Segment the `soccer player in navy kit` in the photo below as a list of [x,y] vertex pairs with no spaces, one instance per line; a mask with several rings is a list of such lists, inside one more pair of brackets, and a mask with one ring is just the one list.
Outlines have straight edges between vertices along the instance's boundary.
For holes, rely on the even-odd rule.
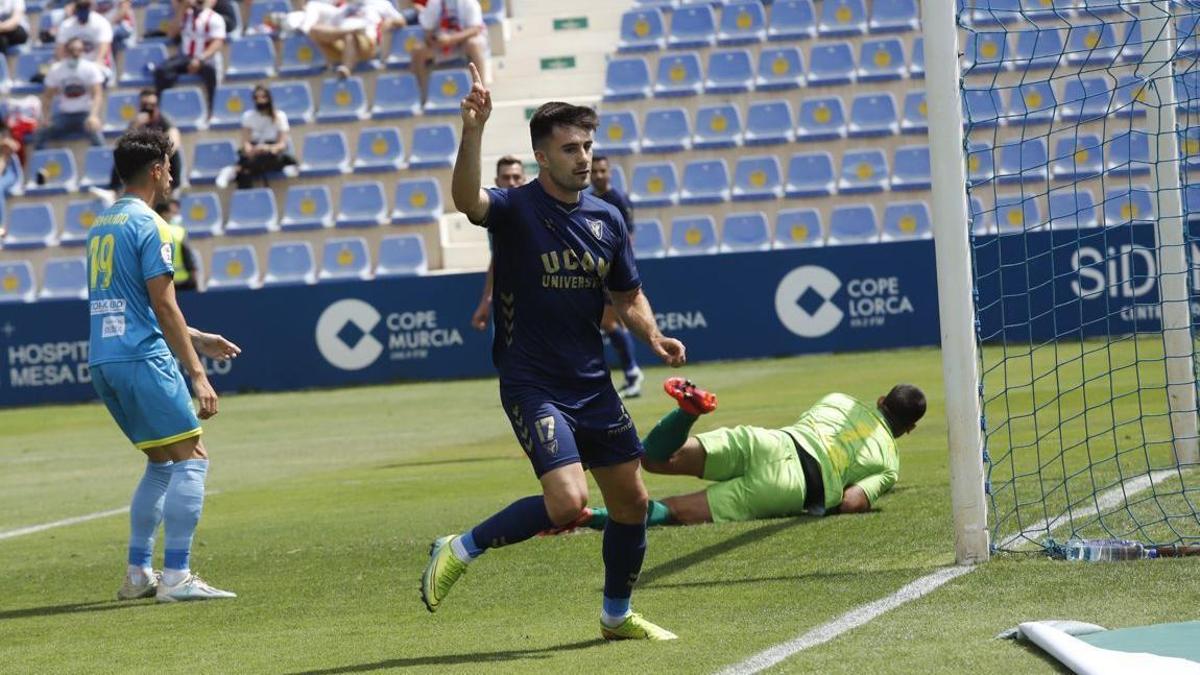
[[605,578],[600,632],[606,639],[673,639],[677,636],[630,612],[630,597],[645,555],[647,494],[638,469],[643,450],[633,423],[613,387],[605,362],[599,324],[607,290],[626,325],[672,367],[685,363],[685,345],[660,333],[640,284],[625,222],[615,207],[582,191],[588,186],[596,115],[592,109],[554,102],[541,106],[530,120],[532,143],[540,169],[538,179],[516,189],[481,189],[480,151],[483,128],[492,109],[490,94],[472,66],[473,89],[462,102],[463,133],[451,184],[455,207],[493,234],[495,267],[493,360],[499,372],[501,402],[542,486],[543,494],[520,499],[469,531],[436,539],[422,581],[422,597],[430,611],[435,611],[474,558],[491,548],[517,543],[543,531],[577,522],[585,514],[588,492],[584,469],[590,469],[604,496],[610,519],[602,537]]

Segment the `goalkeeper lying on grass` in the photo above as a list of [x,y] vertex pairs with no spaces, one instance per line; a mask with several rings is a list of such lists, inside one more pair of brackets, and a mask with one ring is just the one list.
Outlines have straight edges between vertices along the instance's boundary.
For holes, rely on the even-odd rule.
[[[663,387],[679,406],[661,419],[644,440],[643,468],[652,473],[694,476],[715,482],[702,491],[650,501],[648,525],[742,521],[804,514],[856,513],[867,511],[898,479],[899,461],[895,439],[912,431],[927,409],[924,394],[916,386],[899,384],[870,407],[842,393],[827,394],[790,426],[779,429],[741,426],[688,435],[697,418],[716,409],[716,396],[679,377],[667,379]],[[594,508],[576,523],[601,530],[608,516],[605,508]]]

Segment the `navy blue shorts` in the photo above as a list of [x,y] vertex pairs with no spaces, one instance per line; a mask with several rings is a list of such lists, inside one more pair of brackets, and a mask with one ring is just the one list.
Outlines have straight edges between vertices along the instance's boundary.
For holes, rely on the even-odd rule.
[[553,395],[543,390],[524,387],[501,388],[501,400],[519,442],[528,456],[538,477],[559,467],[578,462],[586,469],[620,464],[640,458],[644,452],[634,424],[619,397],[610,384],[587,396],[569,396]]

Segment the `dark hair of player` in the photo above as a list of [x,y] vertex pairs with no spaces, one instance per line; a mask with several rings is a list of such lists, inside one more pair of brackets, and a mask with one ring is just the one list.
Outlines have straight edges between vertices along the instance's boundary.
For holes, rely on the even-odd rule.
[[918,387],[907,384],[897,384],[887,395],[883,400],[881,407],[892,429],[894,437],[909,432],[925,414],[927,405],[925,395]]
[[601,154],[599,155],[594,155],[592,159],[592,164],[594,165],[599,162],[608,162],[608,156]]
[[521,165],[522,163],[520,159],[512,155],[505,155],[498,160],[496,166],[496,173],[499,174],[504,167],[511,165]]
[[598,118],[596,113],[591,107],[577,106],[562,102],[548,102],[539,107],[530,119],[530,128],[532,145],[536,149],[544,140],[552,135],[555,127],[576,127],[591,132],[596,130],[598,126]]
[[113,152],[115,167],[119,177],[127,185],[139,182],[154,162],[163,162],[171,154],[172,146],[170,139],[166,134],[156,129],[144,127],[127,132],[120,137]]

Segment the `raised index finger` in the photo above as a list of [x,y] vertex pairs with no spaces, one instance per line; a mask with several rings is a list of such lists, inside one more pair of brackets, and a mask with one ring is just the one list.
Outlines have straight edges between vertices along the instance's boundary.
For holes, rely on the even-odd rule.
[[474,63],[468,63],[469,71],[471,75],[472,81],[473,84],[477,84],[482,86],[482,82],[481,77]]

